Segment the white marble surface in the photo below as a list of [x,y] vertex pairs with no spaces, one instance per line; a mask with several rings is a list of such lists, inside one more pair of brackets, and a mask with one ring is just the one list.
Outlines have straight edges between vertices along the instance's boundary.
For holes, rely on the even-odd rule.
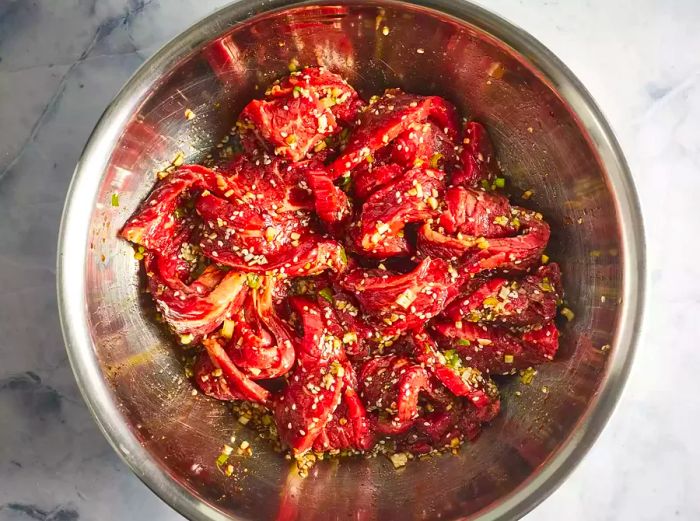
[[[82,401],[70,373],[59,330],[55,294],[55,243],[64,195],[81,148],[105,106],[130,74],[158,45],[227,0],[0,0],[0,333],[0,521],[39,520],[52,521],[148,519],[158,521],[182,519],[136,479],[103,440]],[[700,3],[696,0],[491,0],[483,4],[525,28],[564,60],[595,96],[616,132],[631,164],[646,219],[650,281],[648,315],[635,366],[620,406],[594,448],[564,485],[530,515],[528,521],[667,520],[700,520],[700,394],[698,390],[700,319],[700,272],[696,206],[700,193]]]

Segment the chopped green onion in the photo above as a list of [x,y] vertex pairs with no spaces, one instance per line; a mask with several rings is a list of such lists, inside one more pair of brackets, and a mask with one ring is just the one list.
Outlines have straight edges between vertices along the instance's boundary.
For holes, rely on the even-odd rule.
[[326,300],[331,303],[333,302],[333,294],[331,289],[327,287],[322,289],[318,292],[318,295]]
[[572,321],[573,320],[575,316],[572,310],[567,307],[565,307],[561,309],[561,313],[568,321]]
[[494,182],[494,185],[499,188],[504,188],[505,186],[505,178],[501,177],[497,177]]
[[533,367],[528,367],[527,369],[520,371],[521,381],[524,384],[528,385],[532,383],[537,372]]
[[216,460],[216,465],[219,467],[223,466],[228,460],[229,456],[225,453],[221,453]]
[[352,182],[350,175],[347,175],[342,177],[340,181],[339,186],[343,191],[348,192],[350,191],[350,189]]
[[247,276],[247,283],[250,288],[255,289],[259,288],[261,284],[261,281],[259,275],[253,273],[249,273]]
[[119,197],[118,193],[113,193],[111,197],[111,205],[114,207],[119,207]]
[[456,369],[461,366],[461,360],[456,350],[452,349],[450,350],[446,350],[443,354],[445,358],[447,366],[451,368]]
[[408,461],[408,457],[406,453],[395,453],[389,456],[388,456],[395,469],[403,468],[402,467],[406,466]]
[[554,289],[549,280],[546,276],[539,285],[540,289],[544,292],[552,292],[555,290]]
[[481,315],[482,314],[475,310],[470,312],[470,313],[467,317],[467,321],[475,323],[481,320]]
[[443,156],[443,154],[439,153],[435,153],[430,159],[430,164],[431,168],[437,168],[440,160]]
[[463,338],[459,338],[461,339],[458,339],[457,344],[461,346],[467,346],[471,345],[471,342],[468,340]]
[[233,334],[234,328],[235,323],[231,320],[227,319],[226,320],[225,319],[221,328],[221,336],[227,339],[231,339]]
[[180,151],[178,151],[175,157],[172,162],[172,165],[177,167],[182,165],[184,162],[185,156],[184,152]]
[[476,245],[481,249],[485,249],[489,248],[489,242],[483,237],[479,237],[476,241]]
[[487,307],[493,307],[497,306],[499,302],[497,298],[493,297],[489,297],[483,300],[483,305]]

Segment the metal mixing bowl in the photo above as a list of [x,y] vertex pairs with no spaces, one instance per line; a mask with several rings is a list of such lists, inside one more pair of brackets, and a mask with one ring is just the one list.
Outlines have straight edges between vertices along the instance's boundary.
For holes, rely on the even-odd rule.
[[[243,0],[232,4],[184,32],[143,65],[110,105],[90,139],[78,165],[66,203],[59,248],[59,289],[62,324],[69,355],[82,392],[104,433],[135,473],[169,504],[191,519],[300,520],[514,519],[534,507],[564,479],[598,436],[618,397],[628,371],[641,318],[644,274],[644,244],[638,205],[627,167],[612,133],[587,92],[564,65],[529,35],[479,7],[457,0],[424,0],[413,3],[365,0],[325,4]],[[289,471],[289,464],[233,418],[224,404],[192,393],[173,343],[152,318],[154,310],[140,283],[139,266],[130,247],[115,234],[154,184],[154,174],[182,150],[191,162],[201,158],[228,132],[243,104],[284,73],[293,57],[303,64],[324,64],[347,77],[365,96],[395,85],[412,92],[444,95],[466,114],[488,124],[513,192],[534,188],[535,196],[524,204],[541,210],[554,229],[549,255],[562,264],[569,306],[577,316],[563,327],[560,352],[555,361],[540,368],[532,385],[513,379],[503,384],[503,412],[476,442],[465,447],[459,455],[431,458],[396,471],[385,458],[321,462],[305,481]],[[229,479],[214,466],[222,446],[232,434],[251,441],[255,454]],[[212,67],[208,58],[222,50],[231,58],[227,67]],[[183,116],[189,107],[197,116],[190,121]],[[119,207],[111,204],[113,193],[119,193]]]

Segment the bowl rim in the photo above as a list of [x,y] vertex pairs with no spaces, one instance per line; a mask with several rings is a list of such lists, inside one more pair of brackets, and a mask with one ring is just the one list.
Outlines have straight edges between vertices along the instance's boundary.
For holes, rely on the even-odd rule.
[[608,364],[607,375],[588,409],[569,436],[535,473],[498,502],[492,503],[472,516],[481,521],[501,521],[520,518],[548,497],[575,468],[599,436],[618,402],[630,370],[641,329],[645,299],[646,273],[644,232],[639,202],[628,166],[613,132],[590,94],[570,70],[550,51],[531,35],[500,16],[464,0],[341,0],[335,1],[291,0],[235,0],[196,23],[169,41],[140,66],[107,107],[89,138],[78,162],[67,194],[59,232],[57,260],[57,284],[60,321],[69,360],[83,398],[104,436],[137,477],[170,506],[189,519],[223,521],[231,518],[215,508],[202,502],[155,463],[135,436],[122,421],[118,405],[112,400],[94,351],[85,310],[85,270],[90,218],[94,202],[102,178],[91,174],[104,171],[111,152],[130,116],[149,90],[161,77],[162,73],[217,34],[227,30],[220,20],[243,21],[260,14],[308,5],[368,4],[400,6],[404,4],[431,9],[473,26],[506,44],[541,73],[571,110],[598,153],[616,204],[620,236],[623,247],[622,262],[623,291],[619,314],[619,326]]

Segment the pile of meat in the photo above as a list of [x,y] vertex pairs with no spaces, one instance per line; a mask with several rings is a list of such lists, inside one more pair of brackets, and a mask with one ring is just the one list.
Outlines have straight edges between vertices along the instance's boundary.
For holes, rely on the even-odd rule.
[[543,255],[551,231],[539,213],[512,204],[498,191],[504,183],[485,127],[472,120],[462,124],[454,107],[442,97],[413,95],[393,88],[366,103],[344,79],[322,68],[307,68],[271,85],[263,99],[250,101],[236,122],[240,151],[216,166],[183,165],[162,179],[121,231],[121,236],[140,247],[151,293],[160,314],[182,343],[201,347],[194,369],[194,382],[203,393],[220,400],[244,400],[260,404],[272,414],[281,443],[295,453],[367,451],[378,445],[416,454],[456,447],[473,437],[499,412],[499,392],[491,378],[552,360],[558,348],[558,331],[553,321],[561,295],[559,267]]

